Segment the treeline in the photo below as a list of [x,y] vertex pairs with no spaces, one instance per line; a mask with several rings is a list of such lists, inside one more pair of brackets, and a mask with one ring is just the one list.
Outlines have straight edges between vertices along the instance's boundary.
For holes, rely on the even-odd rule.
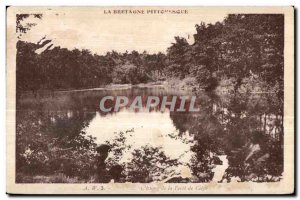
[[120,53],[114,51],[101,55],[94,54],[87,50],[70,50],[59,47],[49,48],[37,55],[36,50],[52,41],[48,40],[41,44],[36,44],[19,41],[17,45],[17,91],[55,90],[100,87],[112,83],[120,84],[129,83],[134,84],[162,80],[176,79],[188,82],[200,89],[213,90],[224,80],[232,80],[235,91],[248,80],[254,78],[256,83],[261,83],[265,86],[272,87],[278,92],[283,90],[283,73],[284,61],[283,57],[284,43],[284,15],[274,14],[254,14],[244,15],[228,15],[223,21],[212,24],[206,24],[202,22],[197,26],[193,44],[189,44],[185,38],[175,36],[175,42],[167,49],[166,53],[150,54],[146,52],[140,53],[136,51]]
[[50,50],[46,50],[39,54],[35,53],[36,49],[41,48],[41,45],[19,41],[17,44],[17,89],[22,91],[31,90],[35,91],[40,89],[53,90],[76,88],[85,88],[98,87],[112,83],[120,84],[129,83],[135,84],[148,82],[153,80],[156,75],[160,74],[164,64],[165,55],[161,53],[149,55],[145,52],[141,54],[136,51],[121,54],[114,51],[110,52],[103,56],[93,54],[88,50],[69,50],[65,48],[56,47]]

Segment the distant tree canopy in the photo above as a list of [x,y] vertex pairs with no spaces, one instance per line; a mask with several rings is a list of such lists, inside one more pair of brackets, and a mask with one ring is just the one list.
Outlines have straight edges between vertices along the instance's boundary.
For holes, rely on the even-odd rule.
[[201,23],[195,26],[194,43],[190,45],[185,38],[175,37],[175,42],[167,49],[166,53],[150,54],[146,52],[140,53],[136,51],[120,53],[114,51],[101,55],[93,54],[88,50],[68,49],[59,47],[49,48],[39,54],[34,52],[43,45],[18,41],[17,46],[17,91],[55,90],[64,89],[100,87],[112,83],[129,83],[134,84],[173,78],[183,79],[193,77],[196,81],[197,87],[209,90],[215,89],[221,79],[235,78],[235,87],[239,88],[245,78],[256,77],[259,81],[275,87],[277,91],[283,91],[283,73],[284,61],[283,57],[284,41],[284,15],[275,14],[241,14],[235,15],[230,14],[221,22],[210,24]]

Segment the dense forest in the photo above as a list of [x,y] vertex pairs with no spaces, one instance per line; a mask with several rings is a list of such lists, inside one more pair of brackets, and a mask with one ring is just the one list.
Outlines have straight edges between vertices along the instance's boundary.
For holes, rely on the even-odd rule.
[[[41,182],[70,182],[74,183],[87,182],[98,182],[92,178],[95,171],[94,161],[96,153],[96,138],[87,134],[86,129],[96,116],[116,115],[116,113],[101,113],[98,108],[99,100],[105,95],[124,95],[132,99],[138,94],[144,97],[168,95],[160,91],[141,91],[137,94],[130,90],[102,91],[61,92],[53,93],[49,91],[96,88],[116,84],[163,83],[171,87],[191,89],[198,94],[201,110],[200,114],[170,112],[170,119],[180,134],[168,136],[180,141],[186,131],[195,137],[190,149],[195,154],[188,165],[195,179],[187,182],[209,182],[213,177],[212,169],[219,164],[218,155],[227,155],[229,165],[222,179],[230,182],[232,178],[239,177],[240,181],[278,181],[283,171],[283,125],[284,15],[247,15],[233,14],[227,16],[223,21],[212,24],[199,23],[195,26],[194,43],[190,44],[186,38],[175,37],[175,42],[164,52],[150,54],[146,52],[108,52],[104,55],[95,54],[86,49],[69,49],[53,45],[51,40],[44,38],[36,44],[19,40],[17,44],[17,83],[16,146],[16,183]],[[147,145],[133,151],[131,162],[122,165],[123,169],[121,182],[149,182],[161,180],[167,177],[157,177],[158,172],[167,174],[182,163],[167,157],[162,149]],[[107,158],[106,166],[110,174],[113,167],[120,165],[120,160],[124,152],[131,148],[126,142],[136,130],[132,129],[114,133],[115,139],[102,142],[110,147],[112,156]],[[17,20],[17,33],[26,33],[34,24],[28,24],[27,29],[19,23],[29,15],[18,15]],[[42,15],[33,16],[42,20]],[[197,92],[204,90],[209,92]]]
[[[101,55],[94,54],[86,49],[80,50],[76,48],[72,50],[60,47],[54,47],[48,48],[40,53],[35,52],[52,41],[45,40],[36,44],[25,42],[20,40],[17,44],[17,92],[47,90],[61,90],[102,87],[109,84],[135,84],[167,80],[172,85],[186,85],[195,89],[214,90],[218,87],[231,88],[235,91],[241,88],[245,88],[249,91],[255,90],[276,91],[279,95],[283,89],[283,69],[284,19],[283,15],[229,15],[221,22],[210,24],[200,23],[195,26],[194,43],[190,45],[185,38],[177,37],[165,53],[150,54],[145,51],[141,53],[136,51],[121,53],[114,51]],[[246,84],[252,81],[251,88]]]

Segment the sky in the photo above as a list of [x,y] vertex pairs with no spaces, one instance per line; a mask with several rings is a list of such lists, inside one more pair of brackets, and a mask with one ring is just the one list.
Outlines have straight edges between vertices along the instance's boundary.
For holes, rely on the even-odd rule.
[[42,20],[30,17],[21,23],[38,23],[31,30],[21,36],[21,40],[37,43],[42,38],[46,35],[46,39],[52,39],[53,46],[60,46],[64,48],[72,49],[76,48],[81,49],[88,49],[92,52],[102,55],[109,51],[114,50],[118,52],[122,52],[135,50],[141,52],[145,51],[152,53],[165,52],[168,47],[175,41],[173,37],[178,36],[185,37],[191,45],[193,42],[193,36],[196,32],[195,25],[202,21],[206,23],[214,23],[218,21],[222,21],[227,14],[226,9],[213,11],[212,9],[189,7],[185,8],[175,7],[170,10],[187,10],[187,14],[147,14],[147,10],[160,10],[163,8],[153,8],[149,7],[143,8],[145,14],[106,14],[109,10],[112,12],[116,10],[142,10],[138,7],[127,7],[123,8],[113,7],[108,8],[98,7],[69,7],[45,8],[34,8],[29,11],[23,9],[21,13],[43,13]]

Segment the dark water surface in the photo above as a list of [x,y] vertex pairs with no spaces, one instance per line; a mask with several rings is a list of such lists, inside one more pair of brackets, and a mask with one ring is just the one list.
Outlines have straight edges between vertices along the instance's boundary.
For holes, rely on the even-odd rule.
[[[89,145],[85,138],[90,138],[96,144],[109,144],[112,148],[107,159],[108,166],[119,165],[123,166],[124,181],[137,182],[149,182],[153,181],[178,182],[242,181],[278,181],[282,173],[283,116],[282,101],[274,94],[242,94],[238,93],[222,95],[204,92],[197,94],[196,108],[200,108],[200,112],[180,112],[160,111],[159,106],[153,107],[149,111],[145,110],[130,111],[126,106],[119,111],[106,113],[99,110],[99,102],[103,96],[127,96],[131,103],[136,96],[142,96],[144,105],[148,96],[157,96],[161,99],[165,96],[193,96],[191,93],[155,87],[157,88],[135,88],[119,90],[104,90],[61,92],[39,94],[35,96],[31,94],[23,94],[17,102],[17,144],[17,155],[17,170],[19,162],[21,172],[26,173],[23,165],[32,165],[34,154],[36,159],[46,163],[50,159],[48,154],[40,159],[37,150],[43,148],[38,146],[47,146],[48,150],[43,151],[52,151],[58,146],[65,146],[67,151],[75,146],[83,151]],[[59,157],[64,160],[62,152]],[[75,155],[69,159],[77,159]],[[50,163],[49,168],[55,165]],[[79,135],[83,137],[78,139]],[[89,162],[88,158],[85,162]]]

